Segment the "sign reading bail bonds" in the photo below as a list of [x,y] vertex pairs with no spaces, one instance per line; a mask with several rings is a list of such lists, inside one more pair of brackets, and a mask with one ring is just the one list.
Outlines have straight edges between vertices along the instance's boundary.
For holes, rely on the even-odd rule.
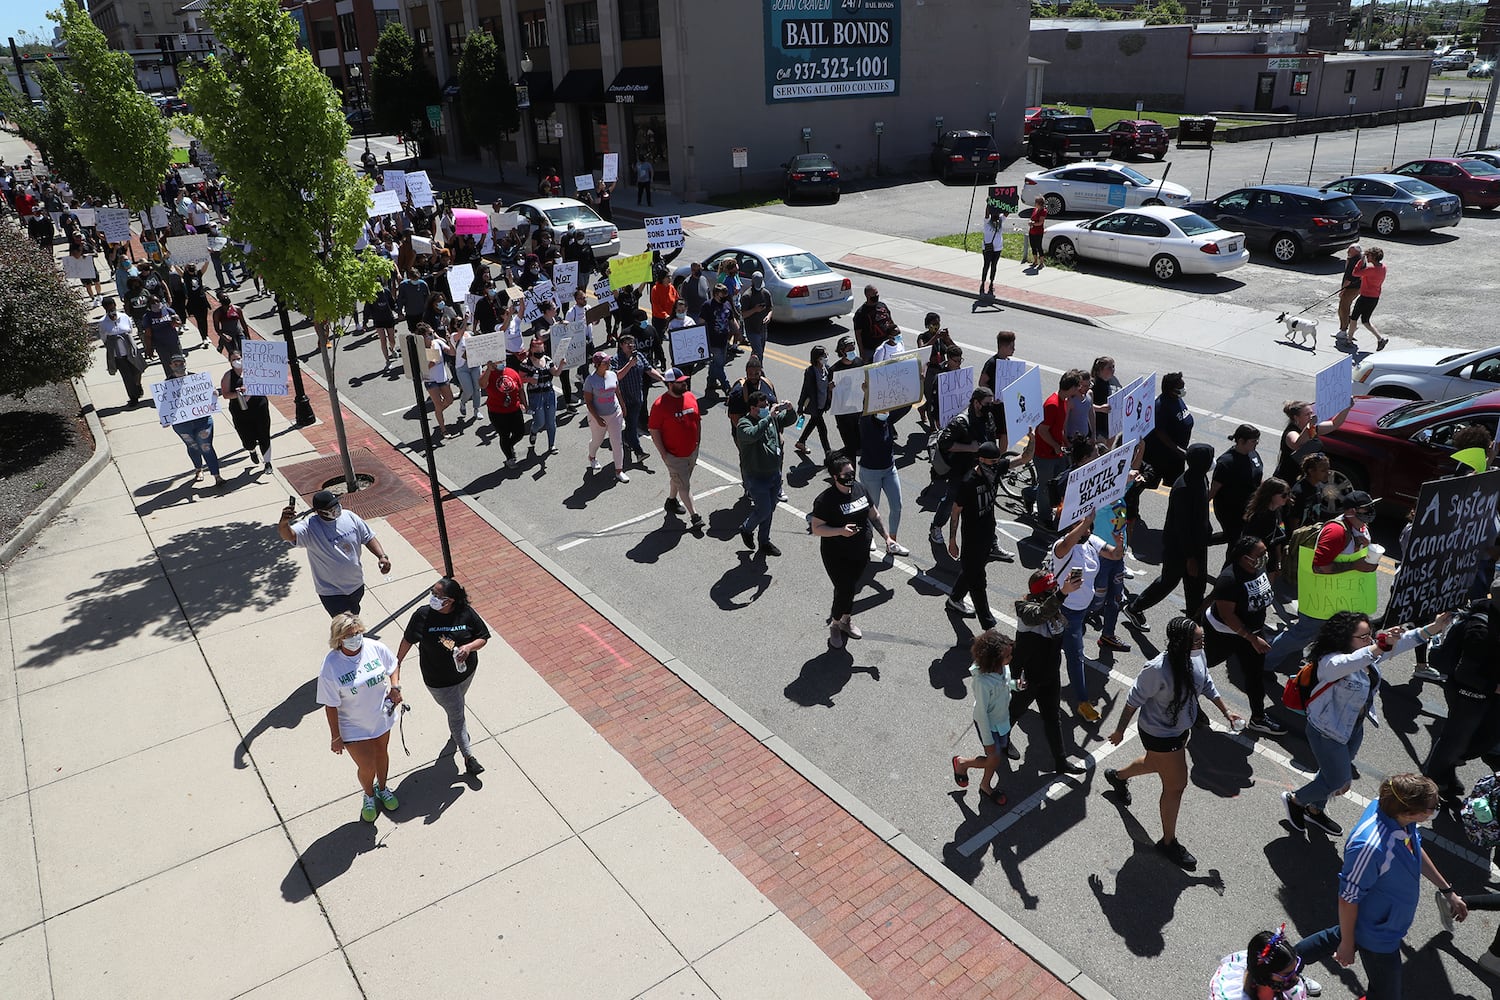
[[767,105],[793,100],[899,95],[900,0],[763,0],[765,16],[765,68]]

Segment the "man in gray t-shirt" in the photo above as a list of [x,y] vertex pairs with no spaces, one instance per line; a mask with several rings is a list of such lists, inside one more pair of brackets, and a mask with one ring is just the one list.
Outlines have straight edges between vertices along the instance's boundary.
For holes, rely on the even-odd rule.
[[284,508],[277,530],[283,539],[307,550],[315,591],[331,618],[346,611],[358,614],[365,587],[360,559],[360,548],[367,548],[377,556],[382,576],[390,573],[391,563],[369,525],[356,514],[343,510],[336,494],[329,490],[322,490],[312,496],[313,514],[294,521],[295,508],[290,504]]
[[740,300],[741,316],[744,325],[745,335],[750,343],[752,354],[763,357],[768,334],[767,327],[771,317],[772,299],[770,292],[765,288],[763,272],[757,271],[751,275],[751,288],[743,293]]

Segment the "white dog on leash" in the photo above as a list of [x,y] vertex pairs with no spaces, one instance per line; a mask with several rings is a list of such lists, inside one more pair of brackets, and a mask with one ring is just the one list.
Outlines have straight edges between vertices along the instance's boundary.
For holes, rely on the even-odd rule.
[[1285,311],[1275,319],[1286,326],[1288,343],[1300,339],[1303,344],[1311,346],[1315,351],[1317,344],[1317,332],[1318,324],[1316,320],[1300,316],[1290,316]]

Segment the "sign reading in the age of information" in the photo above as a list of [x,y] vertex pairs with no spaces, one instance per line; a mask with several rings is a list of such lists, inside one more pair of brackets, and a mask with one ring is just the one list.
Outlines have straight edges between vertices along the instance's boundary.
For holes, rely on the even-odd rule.
[[764,0],[765,72],[765,97],[767,105],[797,100],[899,95],[900,0]]
[[154,383],[150,386],[161,426],[165,427],[212,415],[218,411],[220,402],[215,381],[208,372],[195,372],[182,377]]

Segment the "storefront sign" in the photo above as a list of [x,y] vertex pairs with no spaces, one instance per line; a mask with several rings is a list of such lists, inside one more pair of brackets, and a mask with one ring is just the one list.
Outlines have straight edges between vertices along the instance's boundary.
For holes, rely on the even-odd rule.
[[766,104],[797,100],[899,95],[900,0],[764,0]]
[[1267,60],[1267,71],[1313,69],[1316,65],[1318,60],[1293,57],[1272,57]]

